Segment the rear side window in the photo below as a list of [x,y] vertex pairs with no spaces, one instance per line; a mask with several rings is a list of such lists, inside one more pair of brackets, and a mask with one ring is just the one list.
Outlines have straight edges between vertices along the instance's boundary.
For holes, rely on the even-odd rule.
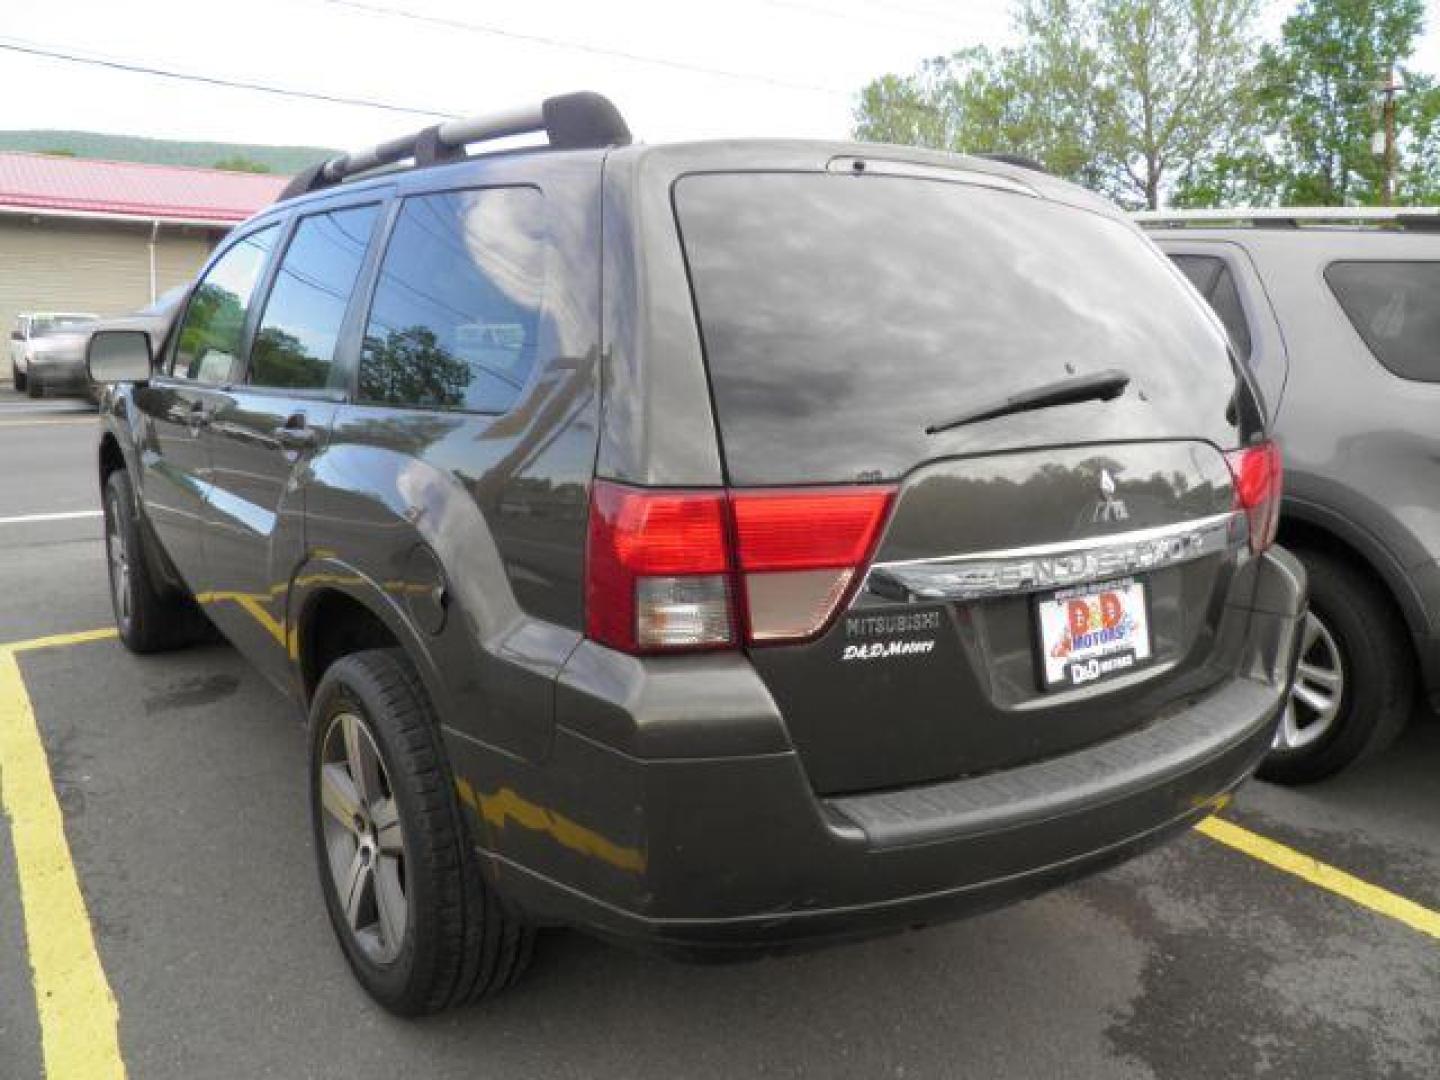
[[1210,304],[1225,326],[1240,359],[1250,360],[1252,351],[1252,340],[1236,281],[1230,267],[1220,257],[1183,254],[1171,255],[1172,260]]
[[365,333],[360,364],[358,399],[361,403],[483,413],[508,411],[523,390],[535,365],[544,283],[546,245],[542,196],[537,189],[518,187],[449,192],[405,199],[386,250]]
[[[689,174],[676,182],[673,196],[691,281],[727,472],[734,484],[769,484],[893,478],[934,457],[971,448],[1113,438],[1200,437],[1222,446],[1240,444],[1241,411],[1234,408],[1237,374],[1223,335],[1146,241],[1122,221],[1038,198],[970,184],[912,177],[818,173]],[[1114,368],[1132,375],[1132,388],[1114,402],[1079,404],[929,435],[926,428],[1059,378]]]
[[309,216],[301,219],[279,265],[252,348],[249,383],[259,386],[304,389],[344,388],[349,384],[345,370],[335,363],[335,352],[344,316],[364,259],[379,207],[370,205]]
[[1325,270],[1325,277],[1344,312],[1373,355],[1396,376],[1415,381],[1440,382],[1440,262],[1399,261],[1387,262],[1335,262]]
[[277,236],[277,226],[271,225],[241,239],[223,253],[193,292],[178,337],[172,375],[208,383],[221,383],[230,379],[240,352],[247,312],[262,269]]

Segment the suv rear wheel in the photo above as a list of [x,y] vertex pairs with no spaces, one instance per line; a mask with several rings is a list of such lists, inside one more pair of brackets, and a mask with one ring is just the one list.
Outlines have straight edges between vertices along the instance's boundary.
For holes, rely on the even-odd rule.
[[43,385],[39,379],[34,376],[27,373],[24,379],[27,396],[32,399],[38,399],[43,397],[44,389]]
[[1306,620],[1297,675],[1275,745],[1258,772],[1265,779],[1283,783],[1306,783],[1326,778],[1350,764],[1374,756],[1388,747],[1405,724],[1413,702],[1414,676],[1404,628],[1379,589],[1349,563],[1328,554],[1302,550],[1296,552],[1308,568],[1311,611]]
[[339,942],[359,982],[382,1006],[400,1015],[423,1015],[492,995],[512,985],[528,965],[535,930],[500,902],[484,881],[461,813],[433,711],[412,666],[399,650],[370,650],[343,657],[328,669],[315,695],[310,718],[312,832],[326,905]]
[[20,371],[15,360],[12,358],[11,364],[12,372],[12,384],[16,392],[21,392],[26,390],[27,382],[27,378],[26,374]]

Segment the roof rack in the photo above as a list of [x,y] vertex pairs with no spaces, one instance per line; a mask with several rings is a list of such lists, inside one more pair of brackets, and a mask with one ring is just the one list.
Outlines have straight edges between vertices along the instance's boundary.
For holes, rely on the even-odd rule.
[[1158,228],[1235,226],[1282,229],[1355,227],[1400,229],[1416,231],[1440,231],[1440,207],[1399,208],[1387,207],[1293,207],[1289,208],[1235,208],[1147,211],[1135,212],[1132,217],[1144,226]]
[[1049,170],[1037,160],[1029,156],[1007,151],[997,151],[995,152],[983,152],[973,155],[979,158],[1019,167],[1042,173],[1049,174]]
[[552,149],[582,149],[629,145],[632,135],[617,108],[604,95],[588,92],[579,92],[546,98],[543,102],[502,112],[448,121],[358,152],[347,153],[302,170],[282,189],[277,202],[328,187],[363,173],[411,158],[420,167],[462,159],[468,145],[534,132],[545,132]]

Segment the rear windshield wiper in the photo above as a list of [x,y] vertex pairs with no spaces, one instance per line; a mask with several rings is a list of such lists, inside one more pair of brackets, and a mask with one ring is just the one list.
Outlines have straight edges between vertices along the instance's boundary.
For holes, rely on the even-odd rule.
[[946,421],[930,425],[925,430],[926,434],[934,434],[982,421],[1028,411],[1093,400],[1109,401],[1121,395],[1130,382],[1130,376],[1121,370],[1113,368],[1094,373],[1059,379],[1012,395],[997,403],[980,408]]

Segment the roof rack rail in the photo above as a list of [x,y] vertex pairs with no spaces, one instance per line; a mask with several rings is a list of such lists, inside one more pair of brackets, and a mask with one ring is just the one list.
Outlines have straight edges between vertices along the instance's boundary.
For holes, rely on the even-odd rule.
[[502,112],[448,121],[358,152],[347,153],[309,167],[294,176],[278,196],[277,202],[324,188],[379,167],[411,159],[420,167],[461,159],[468,145],[534,132],[545,132],[552,149],[582,149],[629,145],[632,135],[617,108],[604,96],[588,91],[549,97],[543,102]]
[[1153,211],[1138,211],[1131,216],[1146,227],[1167,228],[1234,226],[1289,229],[1336,227],[1388,228],[1415,231],[1440,231],[1440,207],[1401,208],[1397,207],[1284,207],[1278,208],[1231,208]]
[[1049,171],[1044,165],[1034,158],[1017,153],[1005,151],[997,151],[995,152],[983,152],[973,155],[979,158],[1024,168],[1049,175]]

